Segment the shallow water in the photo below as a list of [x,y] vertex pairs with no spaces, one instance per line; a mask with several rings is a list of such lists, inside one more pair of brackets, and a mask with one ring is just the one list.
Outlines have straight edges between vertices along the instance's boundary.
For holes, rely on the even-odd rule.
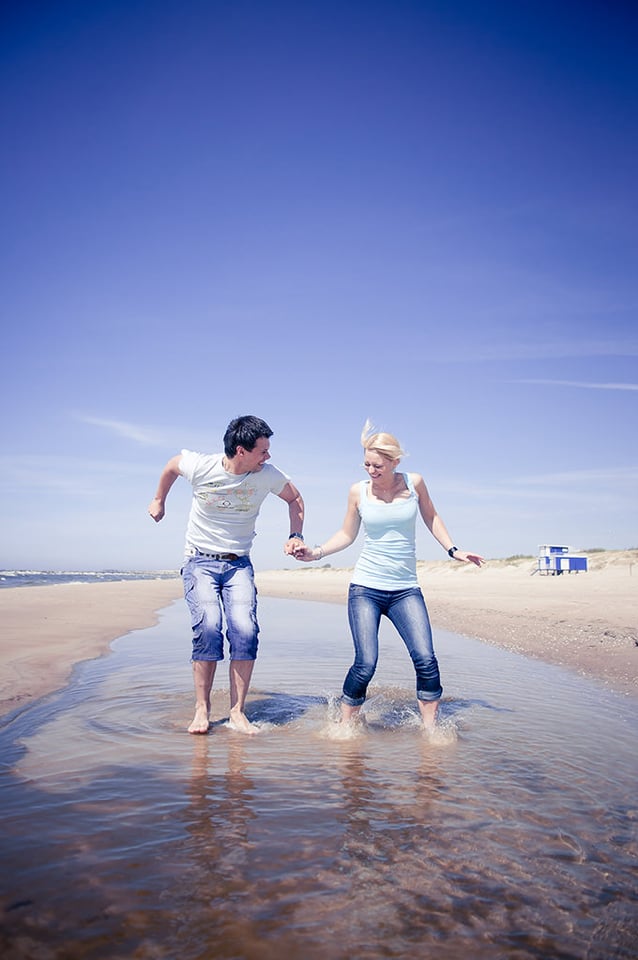
[[210,736],[193,738],[184,732],[192,714],[188,627],[183,601],[165,610],[158,625],[117,640],[109,657],[79,666],[68,689],[12,716],[0,732],[2,792],[1,948],[3,960],[114,960],[118,958],[206,960],[334,960],[378,958],[535,958],[603,960],[635,958],[638,933],[635,699],[621,697],[568,672],[447,633],[434,636],[444,684],[441,733],[434,743],[419,730],[410,659],[389,624],[384,628],[380,664],[366,709],[366,722],[355,736],[344,739],[331,719],[351,654],[345,606],[261,598],[261,647],[247,713],[262,729],[257,737],[245,737],[227,727],[227,670],[219,666]]

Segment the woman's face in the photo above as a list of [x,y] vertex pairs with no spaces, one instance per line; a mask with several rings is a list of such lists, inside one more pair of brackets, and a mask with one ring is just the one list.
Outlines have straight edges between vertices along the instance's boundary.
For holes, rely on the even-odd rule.
[[363,465],[369,476],[373,480],[377,480],[390,477],[396,466],[399,461],[390,459],[384,456],[377,451],[373,450],[367,450],[365,456]]

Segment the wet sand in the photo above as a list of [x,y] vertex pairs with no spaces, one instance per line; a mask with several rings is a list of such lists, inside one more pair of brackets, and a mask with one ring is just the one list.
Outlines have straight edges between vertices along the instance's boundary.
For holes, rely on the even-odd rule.
[[[597,680],[618,693],[638,695],[638,550],[595,553],[589,556],[589,572],[557,576],[530,575],[535,563],[529,558],[512,561],[492,560],[481,570],[449,561],[419,563],[419,574],[434,628],[468,636],[523,655],[560,665]],[[105,655],[112,640],[134,630],[154,625],[157,612],[182,596],[182,580],[150,580],[0,589],[0,716],[66,685],[75,663]],[[264,596],[345,603],[351,569],[301,564],[298,568],[257,573],[258,590]]]
[[0,589],[0,717],[35,699],[62,688],[67,682],[76,663],[101,656],[108,652],[111,641],[132,631],[152,626],[158,621],[157,612],[183,595],[181,579],[117,581],[92,584],[61,584],[42,586],[7,588]]

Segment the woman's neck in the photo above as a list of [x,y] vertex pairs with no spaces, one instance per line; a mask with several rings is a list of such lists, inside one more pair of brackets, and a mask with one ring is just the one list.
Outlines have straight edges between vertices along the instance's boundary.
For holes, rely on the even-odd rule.
[[392,500],[398,491],[398,482],[396,481],[402,482],[402,478],[393,473],[390,481],[385,484],[381,484],[379,481],[371,480],[371,492],[376,498],[388,502]]

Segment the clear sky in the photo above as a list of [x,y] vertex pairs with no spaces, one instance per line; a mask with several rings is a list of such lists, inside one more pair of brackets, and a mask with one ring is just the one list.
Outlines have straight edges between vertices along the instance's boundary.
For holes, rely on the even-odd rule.
[[[459,0],[309,0],[46,0],[6,0],[0,12],[2,357],[3,425],[0,567],[47,569],[174,569],[179,566],[190,495],[188,482],[179,479],[169,498],[167,518],[156,526],[146,513],[163,464],[182,448],[218,452],[229,419],[250,412],[271,423],[273,462],[293,477],[306,499],[308,542],[325,540],[342,522],[349,484],[363,475],[359,435],[365,418],[397,435],[409,455],[403,466],[422,474],[456,544],[491,557],[533,553],[542,542],[580,549],[638,546],[637,369],[638,7],[615,0]],[[257,568],[293,566],[281,550],[288,528],[286,506],[272,496],[262,510],[253,556]],[[419,559],[442,559],[443,551],[422,528]],[[330,562],[351,565],[356,545]]]

